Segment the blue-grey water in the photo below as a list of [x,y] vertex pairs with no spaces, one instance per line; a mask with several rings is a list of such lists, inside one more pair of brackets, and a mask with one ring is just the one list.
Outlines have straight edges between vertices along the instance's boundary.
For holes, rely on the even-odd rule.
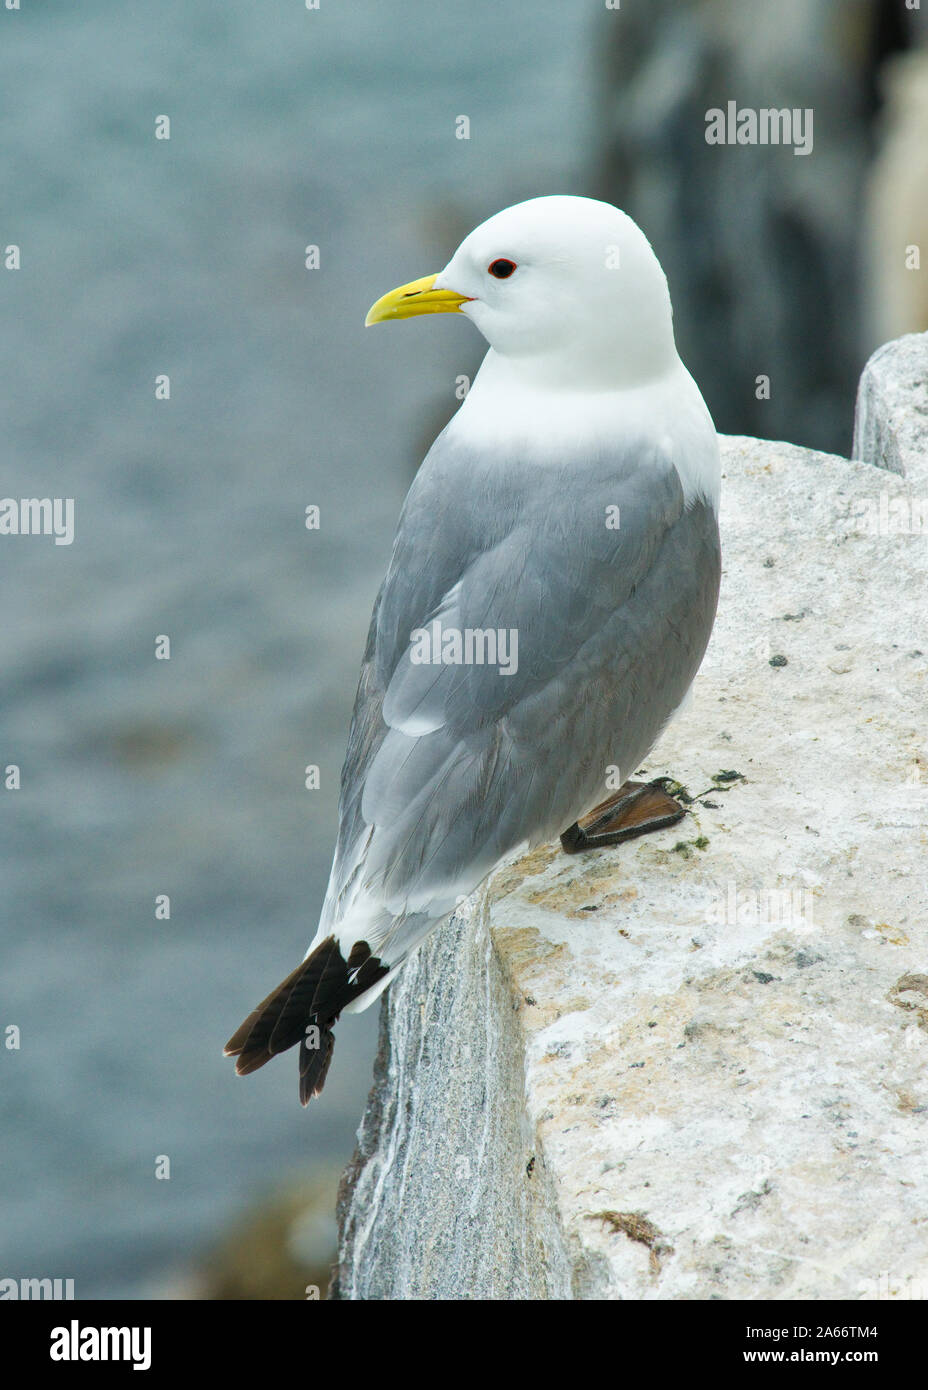
[[[454,406],[454,377],[480,359],[472,326],[449,318],[363,330],[366,307],[392,285],[441,267],[468,228],[503,205],[543,192],[587,190],[593,116],[588,85],[601,4],[327,0],[281,4],[24,0],[21,11],[0,10],[0,247],[20,246],[22,269],[0,269],[0,496],[75,498],[75,541],[0,536],[0,767],[20,766],[22,789],[0,791],[0,1030],[20,1028],[21,1048],[0,1047],[0,1275],[75,1277],[78,1297],[140,1296],[197,1258],[247,1202],[316,1162],[346,1160],[369,1083],[377,1011],[342,1021],[325,1096],[302,1112],[292,1055],[241,1081],[220,1048],[246,1011],[299,961],[314,930],[334,841],[337,782],[364,636],[403,495],[430,436]],[[170,894],[171,920],[155,920],[156,895]],[[304,789],[306,765],[320,765],[321,790]],[[306,505],[322,508],[318,533],[303,526]],[[155,637],[170,636],[171,660],[155,661]],[[155,377],[170,375],[170,401],[155,400]],[[157,116],[170,116],[171,140],[155,140]],[[470,117],[470,141],[455,139],[455,117]],[[159,1154],[171,1159],[170,1181],[154,1178]],[[320,247],[319,270],[304,268],[308,244]]]

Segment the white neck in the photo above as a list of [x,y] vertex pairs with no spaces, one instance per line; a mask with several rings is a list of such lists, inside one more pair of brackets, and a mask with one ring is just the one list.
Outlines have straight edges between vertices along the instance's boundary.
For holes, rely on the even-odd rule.
[[717,507],[720,485],[718,446],[712,419],[693,380],[675,352],[664,373],[626,387],[548,385],[517,361],[489,350],[461,407],[447,426],[449,437],[459,436],[467,445],[488,449],[502,458],[509,452],[539,459],[539,466],[563,464],[580,450],[655,446],[676,465],[688,504],[700,496]]

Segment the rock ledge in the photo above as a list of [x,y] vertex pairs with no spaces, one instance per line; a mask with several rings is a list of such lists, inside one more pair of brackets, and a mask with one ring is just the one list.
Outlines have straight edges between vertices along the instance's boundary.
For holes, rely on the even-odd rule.
[[928,416],[925,374],[883,381],[885,364],[926,349],[903,339],[875,356],[864,375],[857,441],[883,468],[744,437],[723,439],[723,584],[717,626],[689,708],[666,732],[646,768],[649,776],[669,774],[698,799],[681,825],[618,848],[568,858],[553,844],[499,869],[451,922],[430,939],[385,996],[378,1074],[340,1201],[341,1241],[335,1295],[344,1298],[877,1298],[928,1292],[928,731],[928,536],[914,527],[928,472],[915,435]]

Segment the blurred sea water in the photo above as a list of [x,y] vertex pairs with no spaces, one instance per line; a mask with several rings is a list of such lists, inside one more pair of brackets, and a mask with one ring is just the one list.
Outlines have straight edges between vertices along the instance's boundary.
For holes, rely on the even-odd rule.
[[[299,1109],[293,1056],[238,1081],[221,1045],[248,1010],[300,959],[316,926],[334,840],[338,777],[366,628],[405,490],[435,427],[454,409],[454,377],[480,360],[474,329],[461,319],[362,329],[366,307],[391,286],[441,267],[464,232],[501,206],[539,193],[587,191],[591,142],[590,71],[602,6],[365,0],[271,5],[25,1],[20,12],[0,10],[0,244],[21,246],[22,270],[0,272],[0,495],[75,498],[75,543],[62,547],[42,537],[0,537],[0,764],[22,767],[22,790],[0,792],[0,1026],[21,1029],[21,1050],[0,1049],[0,1276],[75,1277],[78,1297],[141,1297],[198,1257],[248,1201],[310,1166],[347,1160],[370,1080],[377,1010],[342,1022],[326,1094],[306,1112]],[[156,374],[170,374],[171,401],[155,401]],[[171,920],[155,920],[155,896],[170,894]],[[157,635],[171,636],[171,660],[154,660]],[[304,789],[306,765],[320,765],[321,790]],[[154,139],[155,117],[170,115],[171,140]],[[321,507],[321,530],[305,530],[306,505]],[[306,245],[320,246],[320,269],[304,269]],[[470,116],[471,140],[455,139],[457,115]],[[170,1157],[171,1180],[155,1180],[158,1155]]]

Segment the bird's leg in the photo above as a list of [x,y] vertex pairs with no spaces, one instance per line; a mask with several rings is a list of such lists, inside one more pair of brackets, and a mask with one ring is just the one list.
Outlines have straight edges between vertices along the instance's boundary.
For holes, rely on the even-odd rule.
[[628,781],[615,794],[598,805],[561,835],[561,844],[565,853],[572,854],[591,849],[617,844],[675,824],[687,813],[686,808],[666,792],[659,779],[651,783]]

